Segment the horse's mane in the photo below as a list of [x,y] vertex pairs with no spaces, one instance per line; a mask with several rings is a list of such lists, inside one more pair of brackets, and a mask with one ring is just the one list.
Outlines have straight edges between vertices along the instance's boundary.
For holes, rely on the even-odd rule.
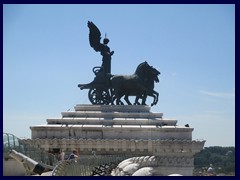
[[146,66],[148,64],[145,60],[145,62],[139,64],[136,69],[134,74],[137,74],[142,71],[142,68]]

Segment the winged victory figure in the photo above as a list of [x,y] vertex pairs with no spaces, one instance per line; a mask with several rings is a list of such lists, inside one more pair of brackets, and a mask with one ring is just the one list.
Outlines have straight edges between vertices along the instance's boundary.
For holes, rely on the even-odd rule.
[[106,36],[103,40],[103,43],[101,43],[101,33],[97,26],[92,22],[90,21],[88,21],[88,27],[90,32],[89,35],[89,39],[90,45],[96,52],[100,52],[102,56],[102,65],[105,76],[109,73],[111,73],[111,57],[114,53],[114,51],[110,51],[110,49],[107,45],[109,42],[109,40]]

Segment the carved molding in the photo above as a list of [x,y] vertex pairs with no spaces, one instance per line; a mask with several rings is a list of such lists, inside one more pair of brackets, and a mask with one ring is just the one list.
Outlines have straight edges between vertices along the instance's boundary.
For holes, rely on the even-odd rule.
[[28,139],[22,140],[21,139],[22,143],[28,144],[35,147],[39,147],[43,149],[58,148],[64,149],[67,147],[71,147],[78,148],[80,152],[90,152],[96,150],[99,154],[112,151],[119,154],[129,152],[133,154],[143,154],[154,155],[177,156],[192,156],[196,153],[201,151],[204,145],[205,141],[175,140],[129,140],[121,139],[123,140],[111,139],[96,139],[98,140],[92,139],[58,139],[35,139],[34,140]]

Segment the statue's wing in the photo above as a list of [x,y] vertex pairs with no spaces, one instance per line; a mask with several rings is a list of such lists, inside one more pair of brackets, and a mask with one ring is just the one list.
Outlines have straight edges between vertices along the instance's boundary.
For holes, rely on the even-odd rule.
[[98,52],[99,50],[100,52],[101,46],[102,44],[100,43],[101,37],[101,33],[98,28],[93,22],[89,21],[88,20],[89,33],[89,39],[90,45],[94,50]]

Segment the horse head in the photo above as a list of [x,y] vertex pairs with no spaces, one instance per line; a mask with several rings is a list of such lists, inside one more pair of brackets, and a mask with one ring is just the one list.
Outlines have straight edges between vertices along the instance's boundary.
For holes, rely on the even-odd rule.
[[159,82],[158,75],[159,77],[160,73],[157,69],[152,66],[150,66],[147,62],[147,61],[144,62],[139,64],[137,68],[136,69],[135,74],[136,74],[141,77],[144,77],[150,80],[154,80],[155,82]]
[[145,73],[146,73],[148,67],[150,67],[148,63],[147,62],[147,61],[144,62],[139,64],[136,69],[135,74],[141,75]]
[[151,75],[154,80],[154,81],[158,83],[159,82],[159,78],[158,77],[161,73],[155,68],[151,66],[151,70],[150,71]]
[[152,66],[148,66],[150,65],[146,66],[145,67],[145,72],[147,76],[147,77],[149,80],[153,80],[158,83],[159,81],[158,77],[160,74],[160,73],[157,69]]

